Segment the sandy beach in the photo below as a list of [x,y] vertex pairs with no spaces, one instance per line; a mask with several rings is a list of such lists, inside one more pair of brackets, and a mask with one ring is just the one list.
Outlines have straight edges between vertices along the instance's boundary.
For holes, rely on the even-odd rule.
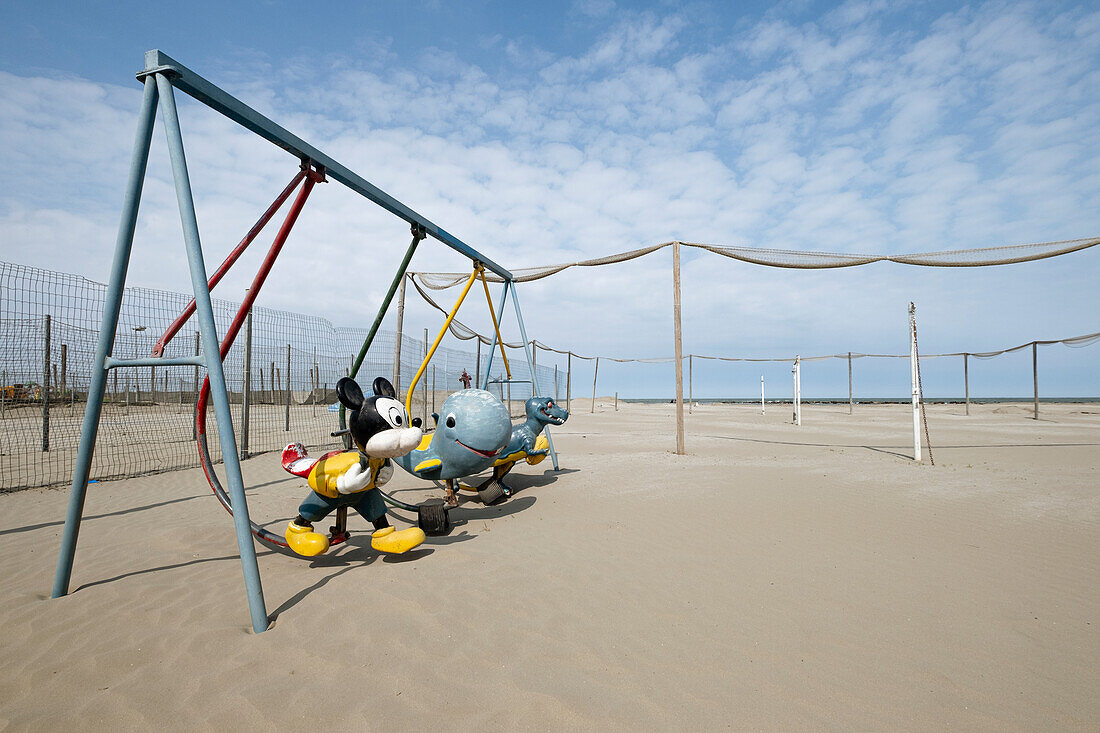
[[[458,526],[403,556],[381,556],[371,549],[366,523],[353,516],[351,542],[311,561],[259,546],[259,564],[272,628],[252,634],[232,523],[197,468],[90,485],[69,597],[49,599],[69,489],[27,490],[0,495],[0,551],[5,557],[0,625],[5,654],[0,679],[0,730],[231,730],[343,726],[354,731],[423,727],[445,730],[1098,730],[1100,721],[1100,405],[1044,404],[1037,422],[1026,404],[929,406],[933,465],[912,461],[912,418],[906,405],[805,405],[802,427],[792,426],[790,406],[702,405],[687,416],[687,455],[674,455],[674,406],[618,403],[573,401],[573,416],[553,434],[562,467],[518,465],[511,478],[517,493],[500,506],[484,507],[469,497],[452,515]],[[308,490],[269,453],[243,462],[252,517],[280,532]],[[390,486],[408,501],[442,494],[399,470]]]

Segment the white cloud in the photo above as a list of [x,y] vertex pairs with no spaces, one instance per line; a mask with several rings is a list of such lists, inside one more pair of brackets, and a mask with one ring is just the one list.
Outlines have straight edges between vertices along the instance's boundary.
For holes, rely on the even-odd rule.
[[[671,239],[796,249],[891,252],[949,249],[1090,235],[1100,231],[1100,107],[1094,51],[1100,15],[1076,9],[1055,17],[1032,5],[984,5],[953,12],[903,33],[892,29],[900,9],[877,2],[850,2],[821,18],[795,21],[776,13],[753,23],[741,37],[701,45],[685,15],[623,12],[609,3],[577,3],[579,14],[610,18],[607,31],[581,53],[561,56],[531,44],[487,38],[483,46],[511,63],[510,74],[490,74],[457,54],[432,49],[403,67],[384,42],[364,41],[375,53],[262,63],[263,75],[244,67],[201,72],[502,264],[513,268],[592,257]],[[974,349],[1095,329],[1096,289],[1087,285],[1091,252],[1025,269],[929,274],[878,266],[844,274],[775,271],[690,252],[685,255],[685,314],[698,351],[744,355],[757,350],[898,350],[873,341],[893,333],[910,297],[956,305],[927,309],[929,344]],[[106,277],[140,93],[136,87],[0,74],[0,161],[11,174],[0,186],[1,258]],[[330,182],[316,188],[263,298],[271,306],[322,314],[336,322],[368,321],[408,240],[406,225]],[[546,343],[610,355],[662,356],[670,352],[668,252],[614,268],[573,271],[524,288],[531,335]],[[235,244],[297,168],[292,158],[196,104],[180,102],[208,268]],[[187,288],[174,196],[158,129],[142,213],[132,281],[153,287]],[[460,270],[468,264],[431,241],[414,259],[414,270]],[[411,301],[409,319],[426,325],[437,320]],[[1013,295],[1031,287],[1050,295],[1032,302]],[[226,292],[241,292],[247,277],[227,279]],[[475,308],[467,320],[484,328],[488,319]],[[958,317],[969,307],[986,319]]]

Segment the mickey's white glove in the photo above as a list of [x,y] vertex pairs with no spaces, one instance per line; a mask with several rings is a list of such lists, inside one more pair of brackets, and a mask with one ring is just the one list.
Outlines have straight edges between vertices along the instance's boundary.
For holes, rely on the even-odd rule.
[[370,484],[371,476],[371,472],[369,468],[364,470],[359,463],[355,463],[344,473],[338,477],[336,482],[337,490],[340,494],[349,494],[361,491]]

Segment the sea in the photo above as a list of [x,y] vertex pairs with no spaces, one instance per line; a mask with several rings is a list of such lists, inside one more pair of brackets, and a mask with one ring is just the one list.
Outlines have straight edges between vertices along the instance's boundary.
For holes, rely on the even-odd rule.
[[[1008,403],[1034,403],[1034,397],[970,397],[970,403],[975,404]],[[760,398],[706,398],[696,397],[692,401],[697,404],[760,404]],[[853,400],[854,404],[909,404],[912,398],[880,397],[860,397]],[[1100,397],[1039,397],[1039,403],[1100,403]],[[676,402],[673,398],[629,398],[620,396],[619,400],[623,402],[647,404],[660,404]],[[802,397],[801,402],[805,404],[848,404],[849,398],[812,398]],[[923,401],[927,404],[962,404],[966,401],[964,397],[934,398],[925,397]],[[764,404],[792,404],[792,399],[766,399]]]

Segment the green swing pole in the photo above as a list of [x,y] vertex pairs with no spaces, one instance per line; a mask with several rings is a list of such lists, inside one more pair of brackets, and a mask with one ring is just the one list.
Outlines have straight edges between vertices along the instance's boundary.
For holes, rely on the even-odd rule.
[[[412,234],[412,240],[408,248],[379,310],[375,320],[350,370],[350,377],[355,378],[384,318],[399,285],[406,272],[412,257],[418,245],[426,236],[426,231],[421,225],[413,224],[411,228]],[[342,431],[347,428],[346,417],[346,408],[341,402],[339,410],[339,427]],[[350,448],[350,437],[345,436],[345,447]]]

